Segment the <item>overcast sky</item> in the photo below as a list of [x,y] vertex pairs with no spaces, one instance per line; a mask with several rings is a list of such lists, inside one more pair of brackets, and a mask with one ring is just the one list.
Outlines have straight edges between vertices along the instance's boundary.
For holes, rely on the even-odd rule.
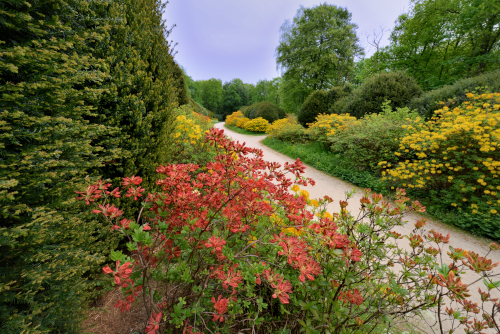
[[347,8],[352,14],[352,22],[358,25],[357,33],[368,55],[372,52],[366,42],[366,35],[373,35],[374,31],[380,32],[381,27],[386,30],[381,45],[387,45],[389,35],[398,16],[409,9],[410,0],[339,0],[335,1],[305,0],[169,0],[165,14],[168,27],[177,24],[168,38],[179,44],[174,49],[178,52],[175,57],[177,62],[186,69],[188,75],[195,80],[217,78],[225,82],[238,77],[246,83],[255,83],[262,79],[271,79],[280,75],[276,69],[275,50],[279,42],[279,30],[285,20],[293,18],[300,6],[311,7],[325,2]]

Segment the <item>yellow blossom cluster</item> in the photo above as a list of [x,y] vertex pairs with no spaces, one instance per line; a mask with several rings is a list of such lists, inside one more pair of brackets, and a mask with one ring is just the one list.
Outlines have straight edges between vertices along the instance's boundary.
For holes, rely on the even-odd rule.
[[181,143],[181,142],[194,145],[198,140],[202,138],[204,132],[201,126],[197,124],[194,118],[188,117],[185,115],[180,115],[176,117],[176,122],[175,129],[173,135],[176,140],[176,143]]
[[290,118],[285,118],[274,121],[267,129],[266,132],[267,133],[272,137],[279,135],[283,128],[288,125],[294,123]]
[[241,111],[236,111],[231,114],[232,115],[227,116],[225,121],[227,125],[234,126],[235,126],[238,120],[245,117]]
[[449,198],[451,206],[464,208],[475,214],[496,215],[500,209],[500,93],[480,94],[467,93],[468,100],[460,106],[453,109],[446,107],[436,111],[434,117],[427,122],[413,126],[408,124],[406,134],[399,142],[400,146],[398,151],[393,153],[401,159],[396,166],[389,166],[383,161],[378,164],[385,168],[384,178],[404,187],[428,189],[449,189],[450,194]]
[[249,123],[250,119],[246,117],[241,117],[236,120],[236,124],[235,125],[240,128],[244,129],[248,121]]
[[246,130],[254,132],[266,132],[268,125],[269,127],[269,122],[265,119],[261,117],[260,117],[253,119],[246,122],[245,127]]
[[316,122],[309,124],[309,127],[307,131],[308,136],[320,142],[328,142],[327,138],[335,135],[335,133],[347,128],[357,122],[357,118],[348,114],[321,114],[316,117]]

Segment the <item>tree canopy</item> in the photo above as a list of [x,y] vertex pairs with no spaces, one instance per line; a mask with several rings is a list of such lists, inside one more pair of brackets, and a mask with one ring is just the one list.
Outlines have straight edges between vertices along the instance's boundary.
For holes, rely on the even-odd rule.
[[313,91],[342,85],[348,81],[353,71],[355,57],[361,54],[362,50],[356,33],[357,25],[351,22],[351,14],[347,9],[327,4],[323,4],[310,8],[300,7],[292,22],[286,21],[281,28],[280,43],[276,50],[277,65],[281,70],[285,81],[297,88],[291,91],[294,96],[285,96],[290,100],[299,101],[299,104]]
[[415,77],[422,87],[427,90],[450,84],[461,78],[474,76],[497,68],[500,61],[500,3],[496,0],[412,0],[412,7],[408,13],[400,16],[391,37],[391,48],[394,68],[406,70]]

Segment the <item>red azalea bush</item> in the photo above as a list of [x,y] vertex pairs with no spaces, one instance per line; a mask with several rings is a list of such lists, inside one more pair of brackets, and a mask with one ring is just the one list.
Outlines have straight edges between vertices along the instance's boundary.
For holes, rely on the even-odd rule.
[[[127,254],[117,251],[112,254],[117,269],[103,268],[104,273],[114,276],[114,283],[122,288],[125,298],[115,305],[125,312],[139,296],[150,318],[146,329],[147,333],[167,332],[172,333],[295,333],[301,331],[308,333],[376,332],[393,325],[395,321],[417,316],[420,309],[436,309],[440,316],[448,314],[457,321],[450,326],[471,328],[493,327],[498,304],[490,294],[500,283],[492,281],[488,274],[496,265],[474,253],[450,248],[451,265],[441,265],[442,246],[448,239],[435,231],[425,232],[423,220],[418,222],[413,233],[407,237],[410,247],[406,250],[400,247],[402,236],[390,229],[402,224],[403,215],[411,211],[425,211],[418,202],[410,203],[402,190],[398,191],[395,207],[383,201],[381,195],[366,193],[361,202],[361,214],[355,218],[347,211],[348,201],[340,201],[340,213],[332,215],[326,212],[326,205],[332,201],[327,197],[317,202],[289,191],[291,185],[314,183],[300,176],[305,168],[299,160],[284,166],[263,160],[261,151],[227,139],[221,130],[211,129],[205,139],[217,152],[215,160],[202,167],[193,164],[160,166],[156,171],[162,175],[157,182],[160,191],[146,194],[139,177],[125,178],[121,187],[110,191],[110,184],[98,182],[79,194],[79,199],[99,203],[94,212],[106,218],[114,230],[128,239]],[[494,305],[492,310],[475,317],[477,305],[468,300],[468,287],[460,281],[460,273],[466,269],[484,273],[484,281],[488,291],[481,294],[484,303]],[[114,197],[120,197],[123,192],[135,200],[144,199],[143,208],[135,220],[124,218],[121,210],[110,203]],[[456,306],[443,301],[447,295]],[[293,175],[294,181],[287,178],[287,174]]]

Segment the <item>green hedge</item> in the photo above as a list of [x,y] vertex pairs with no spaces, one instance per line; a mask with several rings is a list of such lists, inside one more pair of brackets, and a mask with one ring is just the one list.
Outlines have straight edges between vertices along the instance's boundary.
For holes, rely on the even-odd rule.
[[310,94],[304,102],[301,107],[297,114],[297,118],[299,123],[306,127],[311,123],[316,122],[316,117],[320,114],[325,114],[330,113],[330,110],[334,103],[340,99],[347,96],[351,93],[351,88],[349,85],[344,87],[334,87],[327,91],[316,91]]
[[413,99],[409,102],[408,107],[413,110],[414,109],[421,115],[429,118],[433,116],[435,111],[443,107],[443,105],[439,102],[444,102],[447,107],[458,106],[467,99],[466,94],[476,90],[480,93],[487,91],[494,92],[500,91],[500,70],[495,71],[480,75],[475,77],[459,80],[452,85],[448,85],[438,89],[427,92],[421,96]]
[[[88,213],[88,208],[75,200],[74,190],[83,190],[88,183],[100,177],[114,179],[133,174],[143,176],[146,184],[152,185],[155,180],[154,166],[168,161],[171,147],[169,139],[173,118],[173,109],[178,105],[180,84],[173,76],[176,65],[165,37],[167,29],[162,24],[162,6],[156,0],[124,0],[119,2],[74,0],[56,0],[48,2],[31,1],[3,1],[0,5],[0,73],[0,146],[1,150],[0,179],[0,211],[2,215],[0,228],[0,333],[77,333],[83,310],[97,291],[95,278],[111,250],[116,247],[118,240],[110,234],[109,227]],[[136,209],[124,200],[122,204],[131,215]]]
[[255,103],[248,107],[248,109],[243,113],[249,115],[245,117],[252,119],[256,118],[261,117],[265,119],[271,123],[279,119],[286,117],[285,111],[275,104],[271,102],[265,101]]
[[391,72],[387,73],[379,73],[369,78],[357,89],[350,95],[341,99],[334,104],[329,113],[335,113],[340,114],[347,113],[358,118],[360,118],[367,114],[378,113],[382,111],[381,107],[385,100],[390,100],[392,108],[400,108],[405,106],[414,98],[420,96],[422,92],[419,86],[413,78],[403,72]]

